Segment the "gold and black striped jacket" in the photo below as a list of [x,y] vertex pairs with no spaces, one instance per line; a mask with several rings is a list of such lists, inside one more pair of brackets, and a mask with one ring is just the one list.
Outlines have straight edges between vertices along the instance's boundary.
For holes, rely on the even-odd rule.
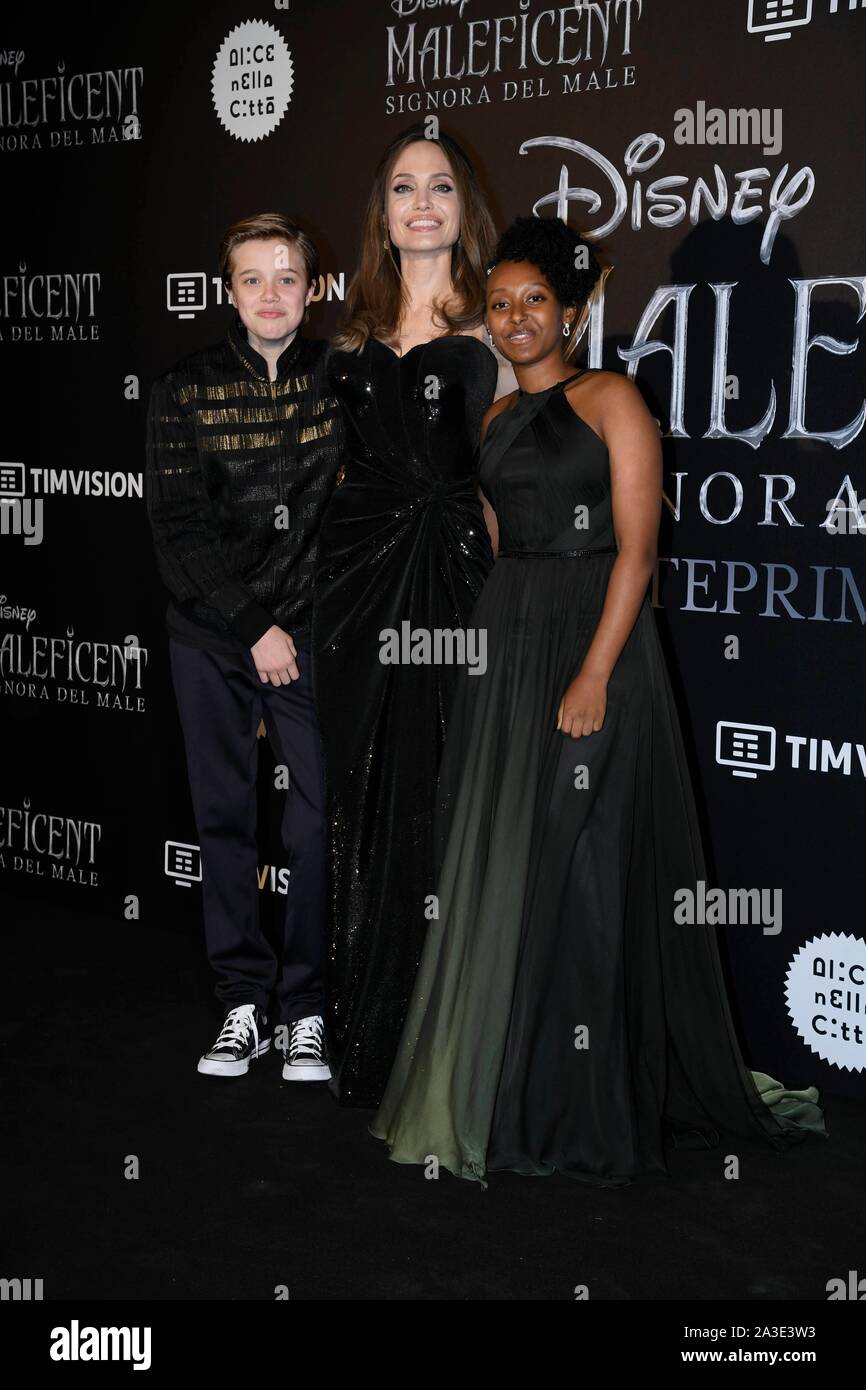
[[237,311],[224,340],[184,358],[154,383],[149,402],[146,449],[146,499],[160,573],[172,597],[167,616],[168,631],[179,640],[221,652],[252,646],[274,623],[304,641],[309,635],[319,525],[342,460],[343,436],[340,408],[325,377],[326,341],[304,337],[300,330],[278,360],[276,381],[269,380],[266,360],[251,347]]

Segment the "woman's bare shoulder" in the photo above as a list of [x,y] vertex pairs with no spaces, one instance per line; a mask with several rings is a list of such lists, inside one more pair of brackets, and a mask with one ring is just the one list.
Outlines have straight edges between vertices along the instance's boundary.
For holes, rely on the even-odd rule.
[[597,395],[620,392],[623,388],[627,391],[636,389],[630,379],[622,372],[596,368],[586,368],[579,377],[565,388],[565,393],[571,397],[572,391],[576,394]]
[[628,408],[645,407],[641,392],[632,379],[623,372],[600,369],[588,369],[586,373],[564,388],[564,393],[575,411],[583,415],[586,406],[590,406],[594,416],[601,422],[609,412]]

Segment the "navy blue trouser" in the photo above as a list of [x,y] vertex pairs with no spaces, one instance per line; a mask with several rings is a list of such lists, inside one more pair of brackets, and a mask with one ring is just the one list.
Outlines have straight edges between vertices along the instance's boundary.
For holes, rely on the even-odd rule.
[[[218,654],[169,640],[171,667],[186,750],[190,787],[202,859],[202,890],[207,954],[218,979],[216,993],[227,1009],[241,1003],[254,1003],[265,1012],[275,990],[281,1024],[322,1012],[322,940],[325,874],[323,779],[320,737],[313,699],[310,648],[298,645],[299,679],[284,687],[261,683],[250,652]],[[256,822],[257,729],[263,717],[277,762],[289,768],[281,830],[290,872],[278,959],[259,924]]]

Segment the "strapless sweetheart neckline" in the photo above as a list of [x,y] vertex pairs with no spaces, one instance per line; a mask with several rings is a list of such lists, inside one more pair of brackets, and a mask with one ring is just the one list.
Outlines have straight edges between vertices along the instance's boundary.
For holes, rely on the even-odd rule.
[[372,337],[369,341],[376,343],[383,348],[399,361],[403,361],[414,352],[422,348],[431,346],[431,344],[442,341],[461,340],[473,341],[486,350],[490,350],[483,341],[471,334],[441,334],[425,342],[417,343],[402,354],[397,352],[382,340]]

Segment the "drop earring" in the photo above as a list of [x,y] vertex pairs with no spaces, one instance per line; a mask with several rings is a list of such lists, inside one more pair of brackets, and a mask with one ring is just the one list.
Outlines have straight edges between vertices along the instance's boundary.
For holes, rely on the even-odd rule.
[[567,337],[570,335],[571,329],[570,325],[567,321],[563,323],[563,328],[562,330],[563,336]]

